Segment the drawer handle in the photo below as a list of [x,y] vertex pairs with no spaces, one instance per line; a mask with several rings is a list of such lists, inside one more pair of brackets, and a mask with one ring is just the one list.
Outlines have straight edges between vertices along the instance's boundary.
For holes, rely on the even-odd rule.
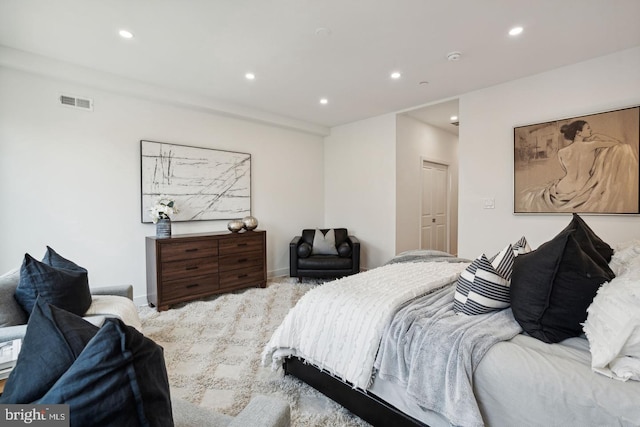
[[249,244],[245,243],[238,243],[237,246],[239,247],[246,246]]
[[200,267],[196,266],[189,266],[191,267],[186,267],[185,270],[196,270]]
[[249,277],[248,276],[248,274],[243,274],[241,275],[236,276],[240,279],[241,278]]
[[188,248],[190,249],[185,249],[185,252],[197,252],[198,250],[198,248]]
[[236,262],[240,263],[243,263],[248,261],[248,259],[246,258],[241,258],[243,259],[240,259]]
[[200,285],[196,283],[197,284],[191,284],[186,286],[186,288],[192,288],[197,287]]

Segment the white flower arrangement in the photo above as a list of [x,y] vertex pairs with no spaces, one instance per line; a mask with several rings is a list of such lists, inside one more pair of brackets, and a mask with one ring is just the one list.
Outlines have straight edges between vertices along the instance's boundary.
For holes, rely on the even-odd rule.
[[154,224],[158,222],[159,219],[169,219],[172,214],[180,212],[175,205],[175,202],[166,195],[160,195],[155,204],[149,209],[152,220]]

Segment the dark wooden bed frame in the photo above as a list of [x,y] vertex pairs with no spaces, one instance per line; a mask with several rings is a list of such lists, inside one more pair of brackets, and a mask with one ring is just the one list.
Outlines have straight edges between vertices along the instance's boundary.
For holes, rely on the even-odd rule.
[[312,364],[306,363],[301,359],[294,357],[284,359],[283,366],[285,375],[292,375],[324,394],[367,422],[375,426],[414,427],[428,427],[427,425],[400,411],[373,394],[354,388],[349,384],[325,371],[320,370]]

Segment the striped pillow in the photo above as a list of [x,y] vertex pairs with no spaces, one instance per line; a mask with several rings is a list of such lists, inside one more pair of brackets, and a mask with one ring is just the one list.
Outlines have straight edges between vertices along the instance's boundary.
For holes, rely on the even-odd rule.
[[513,268],[515,256],[515,252],[512,245],[509,244],[501,251],[488,260],[495,269],[502,277],[508,281],[511,279]]
[[[453,308],[455,313],[472,314],[479,314],[508,307],[510,303],[509,296],[509,288],[515,257],[531,251],[530,246],[524,236],[512,245],[510,244],[488,260],[484,254],[478,258],[462,273],[457,282]],[[465,309],[472,287],[475,291],[469,308]],[[481,277],[477,279],[479,265],[483,267]],[[499,278],[486,279],[495,273]],[[481,304],[478,300],[483,300],[488,304]],[[485,300],[493,298],[493,302]],[[499,287],[496,294],[495,286]]]
[[463,309],[465,303],[467,299],[468,294],[471,289],[477,268],[479,257],[467,267],[461,274],[457,281],[455,294],[454,295],[454,304],[453,309],[455,313],[461,313]]
[[[509,280],[504,278],[492,264],[484,254],[477,260],[477,267],[471,288],[468,294],[463,308],[462,313],[468,315],[474,315],[488,313],[492,311],[500,310],[510,306],[510,285]],[[513,254],[510,244],[507,252]],[[511,264],[514,264],[512,259]]]
[[517,242],[513,244],[513,247],[514,255],[520,255],[526,253],[531,252],[531,248],[528,243],[525,237],[523,236]]

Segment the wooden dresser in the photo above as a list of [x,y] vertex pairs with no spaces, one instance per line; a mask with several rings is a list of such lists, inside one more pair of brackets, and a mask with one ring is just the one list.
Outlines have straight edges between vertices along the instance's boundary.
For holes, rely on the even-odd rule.
[[261,229],[238,233],[224,232],[175,235],[169,238],[158,238],[152,235],[146,238],[147,297],[150,305],[154,306],[160,311],[168,309],[170,305],[200,298],[206,296],[254,286],[266,287],[266,232]]

